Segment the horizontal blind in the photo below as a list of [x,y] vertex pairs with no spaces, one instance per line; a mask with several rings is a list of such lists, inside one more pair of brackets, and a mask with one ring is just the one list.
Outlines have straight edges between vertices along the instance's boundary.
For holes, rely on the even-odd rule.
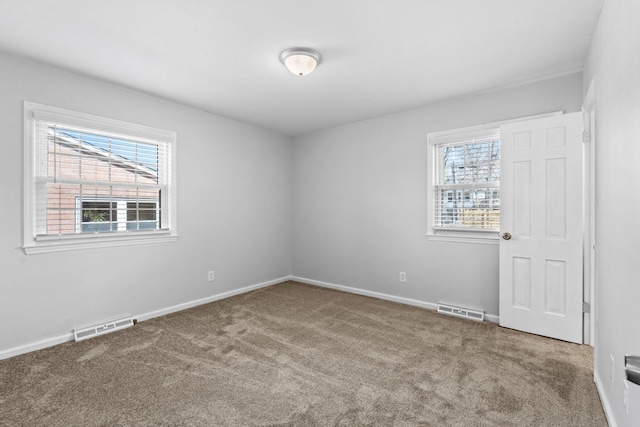
[[461,230],[494,231],[499,229],[500,213],[500,152],[499,129],[454,135],[448,135],[435,139],[433,147],[435,152],[434,201],[434,228],[438,229]]
[[168,229],[169,222],[167,205],[169,154],[169,143],[149,138],[139,138],[87,128],[68,123],[39,118],[34,111],[35,129],[35,156],[34,160],[35,200],[35,224],[36,236],[68,235],[80,233],[109,233]]

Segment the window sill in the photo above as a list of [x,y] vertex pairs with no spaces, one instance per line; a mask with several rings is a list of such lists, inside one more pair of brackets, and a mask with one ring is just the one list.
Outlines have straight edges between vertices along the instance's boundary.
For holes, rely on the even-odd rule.
[[426,234],[427,239],[431,241],[440,241],[460,243],[487,244],[495,245],[499,244],[499,232],[457,232],[453,231],[445,232],[441,232],[433,233],[433,232]]
[[26,245],[22,248],[27,255],[68,251],[92,249],[125,246],[144,244],[173,242],[177,241],[178,236],[170,233],[159,234],[143,236],[145,235],[125,236],[121,235],[111,236],[104,236],[67,238],[51,240],[35,241],[30,245]]

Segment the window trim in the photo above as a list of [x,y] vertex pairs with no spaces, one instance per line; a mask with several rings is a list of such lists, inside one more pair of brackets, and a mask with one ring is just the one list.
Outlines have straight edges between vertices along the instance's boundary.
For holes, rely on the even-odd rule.
[[[177,226],[176,171],[176,153],[177,133],[175,132],[123,121],[31,102],[24,101],[23,109],[24,139],[23,150],[24,172],[23,223],[23,249],[26,255],[33,254],[143,244],[170,242],[176,241],[178,236]],[[89,234],[78,234],[47,236],[36,236],[35,211],[34,213],[36,192],[35,187],[35,123],[36,119],[45,119],[62,123],[66,125],[87,128],[95,131],[163,142],[167,144],[168,157],[167,178],[169,214],[169,228],[165,230],[148,230],[144,231]]]
[[428,133],[427,138],[427,223],[428,229],[425,235],[428,240],[470,243],[499,244],[499,233],[494,230],[445,229],[434,226],[435,212],[435,207],[436,157],[435,153],[437,145],[448,143],[452,143],[488,133],[492,131],[499,131],[500,126],[511,123],[539,119],[552,116],[562,115],[564,111],[560,110],[542,114],[511,119],[467,127]]

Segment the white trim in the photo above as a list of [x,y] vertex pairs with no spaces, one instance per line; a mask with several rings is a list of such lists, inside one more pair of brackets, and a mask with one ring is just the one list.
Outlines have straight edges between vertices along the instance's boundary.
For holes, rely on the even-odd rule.
[[[345,286],[296,276],[291,276],[290,280],[317,286],[343,291],[349,293],[361,295],[375,298],[423,308],[435,311],[437,312],[438,304],[409,298],[376,292],[363,289]],[[492,323],[499,323],[499,318],[497,315],[485,314],[485,318]]]
[[[283,277],[267,281],[200,299],[191,301],[131,317],[138,321],[142,321],[172,313],[219,300],[225,299],[230,297],[291,280],[291,276],[283,276]],[[0,351],[0,360],[5,359],[34,351],[50,347],[70,341],[74,341],[74,335],[72,331],[64,334],[43,339]]]
[[[23,186],[23,249],[26,255],[54,252],[153,243],[175,242],[178,236],[177,205],[177,181],[176,177],[177,159],[177,133],[175,132],[103,117],[36,103],[24,101],[23,108],[23,163]],[[121,234],[117,236],[109,236],[105,234],[88,236],[73,235],[36,237],[36,228],[34,210],[36,180],[34,175],[35,163],[35,133],[34,124],[35,118],[60,121],[66,124],[93,129],[113,136],[132,137],[138,140],[151,140],[156,143],[163,142],[167,144],[166,152],[168,159],[166,183],[169,207],[167,215],[169,228],[153,232]]]
[[498,128],[503,125],[518,122],[538,119],[553,116],[559,116],[564,114],[564,110],[559,110],[546,113],[510,119],[460,128],[428,133],[429,139],[438,139],[458,134],[468,134],[466,133],[474,134],[489,129]]
[[472,243],[493,243],[492,240],[482,235],[484,232],[475,232],[462,229],[452,230],[435,230],[433,226],[434,222],[434,199],[435,167],[436,157],[434,152],[437,145],[451,143],[460,137],[464,140],[466,138],[476,137],[494,129],[499,129],[502,125],[524,121],[563,115],[563,110],[535,115],[516,118],[461,128],[435,132],[431,132],[427,134],[427,165],[428,169],[427,178],[427,225],[428,229],[426,233],[428,240],[437,240],[453,242]]
[[[589,134],[589,139],[583,151],[585,160],[584,169],[585,204],[584,209],[584,263],[585,295],[589,295],[590,312],[583,327],[586,331],[588,325],[589,337],[586,343],[596,348],[597,310],[597,259],[596,255],[597,247],[597,215],[596,152],[596,98],[597,76],[594,76],[590,84],[584,99],[582,110],[585,115],[585,129]],[[597,364],[598,355],[596,354],[597,348],[594,352],[594,364]]]
[[6,359],[23,354],[54,346],[63,343],[74,340],[74,336],[73,331],[65,334],[47,338],[36,341],[15,347],[0,351],[0,360]]
[[[115,247],[156,243],[166,243],[178,241],[178,236],[173,236],[168,233],[158,233],[152,236],[143,236],[137,234],[138,237],[131,236],[126,238],[115,236],[105,236],[93,237],[93,235],[74,241],[70,239],[63,239],[50,242],[43,241],[39,241],[37,246],[23,247],[25,254],[29,255],[58,252],[80,250],[86,250],[110,247]],[[152,231],[138,233],[156,233]]]
[[612,409],[611,405],[604,390],[603,384],[597,371],[594,368],[594,380],[598,394],[600,398],[602,405],[609,427],[618,427],[614,417],[614,413]]
[[[194,307],[256,290],[291,280],[321,287],[334,289],[346,292],[395,302],[407,305],[420,307],[431,310],[437,311],[437,303],[428,302],[345,286],[289,275],[226,292],[160,309],[138,315],[130,316],[138,321],[144,321],[153,318],[162,316]],[[0,351],[0,360],[1,360],[75,340],[73,332],[69,332],[64,334],[36,341]],[[499,323],[499,316],[485,313],[486,320],[495,323]]]
[[114,137],[129,138],[134,136],[139,140],[156,144],[159,140],[163,142],[171,143],[175,142],[176,136],[176,132],[151,127],[144,125],[113,119],[42,104],[25,101],[24,104],[25,112],[28,110],[32,115],[33,119],[38,120],[64,123],[68,125],[100,131]]
[[499,236],[498,232],[491,232],[496,235],[494,236],[481,235],[487,232],[474,232],[473,234],[470,232],[457,231],[455,236],[452,231],[451,234],[426,234],[427,239],[431,241],[439,241],[463,243],[482,244],[488,244],[495,245],[499,244]]
[[570,66],[555,72],[542,74],[536,77],[516,81],[516,82],[504,84],[481,90],[469,93],[467,92],[459,97],[490,93],[516,87],[522,86],[553,79],[578,73],[584,73],[584,66],[582,62],[578,64]]
[[200,299],[187,302],[161,309],[137,315],[132,317],[140,321],[144,321],[153,318],[162,316],[194,307],[216,301],[228,298],[237,295],[253,291],[262,288],[270,286],[290,280],[290,276],[284,276],[279,278],[233,290]]

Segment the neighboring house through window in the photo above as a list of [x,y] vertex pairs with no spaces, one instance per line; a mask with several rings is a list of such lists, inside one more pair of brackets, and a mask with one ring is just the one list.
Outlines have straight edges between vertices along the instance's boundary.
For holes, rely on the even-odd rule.
[[158,200],[124,200],[84,198],[76,196],[76,232],[85,233],[124,231],[160,230],[160,216]]
[[172,240],[177,236],[175,224],[175,170],[172,153],[176,139],[175,133],[31,103],[25,103],[25,249],[27,253],[57,250],[66,250],[91,246],[106,246]]

